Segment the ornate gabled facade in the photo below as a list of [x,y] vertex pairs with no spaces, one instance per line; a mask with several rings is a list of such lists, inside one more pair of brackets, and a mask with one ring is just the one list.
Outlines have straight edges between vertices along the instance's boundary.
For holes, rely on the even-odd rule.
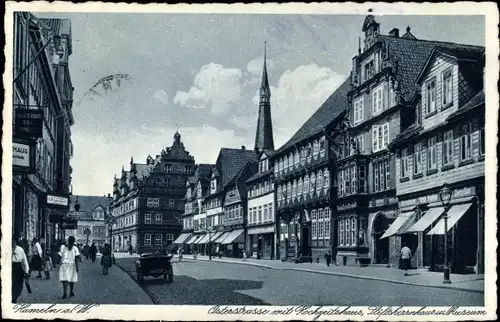
[[195,248],[195,243],[201,235],[200,222],[200,210],[204,210],[203,196],[207,194],[209,186],[210,173],[214,166],[213,164],[197,164],[194,175],[187,178],[185,188],[186,186],[185,203],[183,217],[183,227],[182,234],[173,243],[179,246],[184,245],[183,248],[185,253],[191,253]]
[[273,165],[275,188],[276,212],[279,217],[280,255],[282,259],[311,261],[322,257],[329,250],[335,248],[336,239],[332,237],[332,230],[336,226],[330,213],[334,205],[335,189],[335,171],[334,164],[336,156],[334,152],[339,131],[340,123],[347,108],[347,93],[349,89],[349,81],[347,78],[335,91],[305,123],[288,142],[283,145],[271,158]]
[[444,183],[448,183],[452,192],[451,207],[447,213],[449,218],[448,223],[449,256],[452,272],[461,272],[465,269],[475,267],[476,273],[484,273],[484,248],[483,235],[484,229],[485,133],[485,98],[483,88],[484,56],[484,48],[461,45],[448,46],[438,45],[431,51],[417,78],[419,92],[415,99],[414,115],[412,124],[394,140],[390,147],[396,156],[397,190],[401,220],[393,223],[389,229],[402,237],[395,241],[411,243],[415,252],[415,266],[436,269],[444,264],[444,209],[438,194]]
[[129,171],[122,169],[121,178],[115,178],[113,189],[113,201],[111,205],[112,214],[117,220],[113,230],[113,245],[115,249],[127,250],[130,245],[139,253],[171,246],[182,230],[182,215],[184,211],[184,197],[186,192],[185,185],[187,178],[193,175],[195,163],[194,159],[185,148],[177,131],[174,136],[173,146],[165,148],[156,158],[148,157],[145,164],[134,163],[132,158]]
[[[348,94],[349,108],[346,117],[347,130],[343,136],[341,152],[337,161],[338,199],[336,213],[338,220],[338,236],[337,259],[341,259],[344,263],[372,263],[383,264],[396,263],[400,248],[399,239],[394,236],[401,234],[401,230],[392,231],[389,227],[400,213],[396,192],[398,177],[396,167],[395,156],[388,148],[393,140],[413,124],[415,118],[414,107],[420,108],[419,100],[420,86],[417,81],[432,50],[440,45],[450,49],[458,45],[449,43],[420,40],[413,35],[408,27],[404,36],[399,36],[399,29],[392,29],[388,35],[380,35],[380,26],[371,14],[364,21],[362,30],[365,34],[364,48],[354,57],[351,75],[351,89]],[[416,244],[416,237],[407,236],[407,243]]]

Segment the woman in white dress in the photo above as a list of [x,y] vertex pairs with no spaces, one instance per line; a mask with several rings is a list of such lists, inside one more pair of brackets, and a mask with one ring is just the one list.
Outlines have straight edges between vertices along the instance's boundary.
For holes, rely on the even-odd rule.
[[69,283],[70,288],[70,292],[69,296],[72,297],[74,296],[74,285],[78,280],[78,274],[79,268],[78,263],[80,258],[80,254],[77,247],[74,244],[76,239],[72,236],[68,237],[68,242],[67,246],[63,245],[61,247],[59,255],[61,256],[61,263],[59,273],[59,278],[63,285],[63,298],[67,298],[67,287]]

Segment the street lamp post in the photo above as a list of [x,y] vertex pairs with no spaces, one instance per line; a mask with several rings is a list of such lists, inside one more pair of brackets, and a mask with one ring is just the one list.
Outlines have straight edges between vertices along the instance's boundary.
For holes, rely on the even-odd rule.
[[86,243],[87,245],[89,241],[89,237],[91,233],[91,231],[87,226],[84,230],[84,234],[86,235]]
[[444,208],[444,262],[445,260],[444,267],[444,275],[443,284],[451,284],[450,277],[450,270],[448,260],[448,239],[447,235],[448,229],[448,211],[449,211],[452,194],[448,184],[445,182],[442,188],[439,193],[439,197]]
[[211,226],[208,231],[209,235],[208,251],[209,253],[209,260],[212,260],[212,250],[211,246],[212,240],[212,232],[213,230]]

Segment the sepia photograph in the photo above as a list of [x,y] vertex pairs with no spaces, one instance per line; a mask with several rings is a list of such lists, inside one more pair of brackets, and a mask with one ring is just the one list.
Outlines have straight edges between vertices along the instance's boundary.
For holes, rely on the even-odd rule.
[[[397,319],[448,320],[496,318],[496,153],[498,118],[498,16],[485,14],[488,7],[468,2],[447,13],[442,5],[413,5],[411,14],[394,5],[327,4],[275,6],[227,5],[199,6],[45,3],[7,3],[3,120],[2,145],[2,310],[12,318],[118,318],[128,320],[174,319],[178,320]],[[170,317],[168,307],[176,310]]]

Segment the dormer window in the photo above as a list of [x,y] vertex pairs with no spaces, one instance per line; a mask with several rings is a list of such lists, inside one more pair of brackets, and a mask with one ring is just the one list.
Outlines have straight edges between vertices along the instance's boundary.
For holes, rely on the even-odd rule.
[[215,193],[217,188],[217,183],[216,179],[212,179],[210,185],[210,191],[211,193]]

